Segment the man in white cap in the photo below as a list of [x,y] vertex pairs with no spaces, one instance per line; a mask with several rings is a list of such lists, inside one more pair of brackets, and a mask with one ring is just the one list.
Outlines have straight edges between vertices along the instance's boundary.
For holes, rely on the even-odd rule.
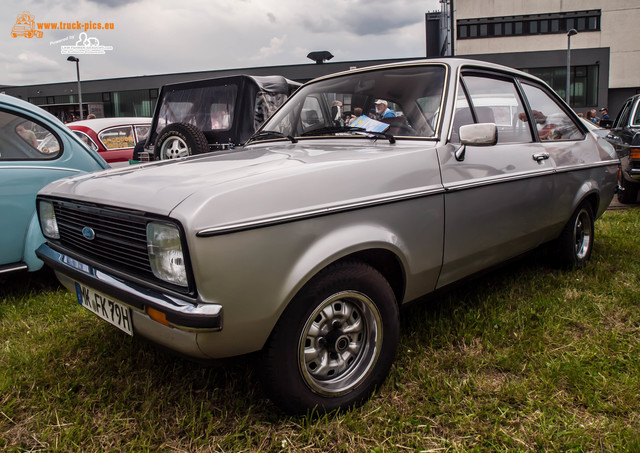
[[376,109],[379,118],[383,118],[396,117],[396,112],[388,108],[388,104],[386,100],[380,99],[379,99],[375,101]]

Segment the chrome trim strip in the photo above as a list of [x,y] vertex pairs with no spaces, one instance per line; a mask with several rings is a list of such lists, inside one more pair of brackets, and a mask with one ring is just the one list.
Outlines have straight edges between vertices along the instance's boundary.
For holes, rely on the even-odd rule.
[[223,309],[220,304],[203,304],[169,295],[113,276],[55,250],[46,243],[37,248],[36,255],[56,271],[71,279],[102,293],[142,313],[145,307],[152,307],[164,313],[168,322],[175,328],[186,331],[201,332],[222,331]]
[[501,177],[494,177],[440,187],[430,188],[423,188],[416,191],[358,202],[291,214],[237,223],[202,229],[196,233],[196,237],[209,237],[266,227],[334,214],[424,197],[445,193],[471,189],[477,187],[521,180],[544,176],[551,176],[558,173],[615,165],[619,164],[619,160],[609,160],[604,162],[563,167],[559,170],[555,168],[541,171],[506,175]]
[[617,159],[610,159],[612,160],[590,163],[579,164],[573,165],[568,165],[557,167],[556,171],[559,173],[563,173],[573,171],[578,171],[586,169],[612,166],[616,166],[620,165],[620,161]]
[[20,264],[10,265],[0,267],[0,274],[9,273],[16,271],[27,270],[28,266],[27,265],[23,263],[18,263]]
[[7,169],[31,169],[31,170],[35,169],[42,170],[52,170],[65,171],[77,173],[84,173],[87,171],[73,168],[59,167],[49,166],[45,166],[37,165],[39,166],[19,165],[6,165],[0,166],[0,170]]
[[549,169],[544,171],[513,174],[509,174],[504,176],[478,179],[473,181],[467,181],[459,183],[455,183],[445,186],[445,189],[449,192],[471,189],[472,188],[497,184],[528,179],[543,176],[550,176],[556,173],[555,169]]
[[208,237],[253,229],[260,228],[317,217],[346,212],[403,201],[444,193],[446,191],[441,187],[434,188],[422,188],[421,190],[395,195],[342,205],[330,206],[325,208],[307,211],[263,219],[254,220],[215,227],[202,229],[196,233],[196,237]]

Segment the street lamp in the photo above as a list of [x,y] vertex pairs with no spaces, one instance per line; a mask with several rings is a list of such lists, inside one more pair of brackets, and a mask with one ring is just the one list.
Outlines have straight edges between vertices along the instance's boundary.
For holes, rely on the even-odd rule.
[[565,94],[567,104],[571,103],[570,102],[570,60],[571,48],[570,44],[571,40],[571,36],[578,34],[577,30],[571,28],[567,33],[568,40],[567,53],[567,63],[566,86],[566,96]]
[[76,64],[77,76],[78,92],[79,98],[79,102],[80,120],[83,120],[82,100],[81,85],[80,81],[79,64],[79,60],[78,58],[73,56],[69,56],[66,61],[75,62]]

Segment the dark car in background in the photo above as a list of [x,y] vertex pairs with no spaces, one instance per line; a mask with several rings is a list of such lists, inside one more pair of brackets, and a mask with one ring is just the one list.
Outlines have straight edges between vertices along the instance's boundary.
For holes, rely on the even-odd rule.
[[614,147],[621,162],[621,169],[619,177],[619,184],[621,189],[618,193],[618,200],[622,203],[633,203],[637,201],[640,182],[640,94],[631,97],[627,99],[617,116],[612,126],[607,138]]
[[233,76],[170,84],[162,87],[152,121],[151,132],[143,144],[138,145],[133,157],[141,161],[173,159],[216,150],[231,148],[243,144],[255,131],[289,96],[300,84],[280,76],[259,76],[238,75]]

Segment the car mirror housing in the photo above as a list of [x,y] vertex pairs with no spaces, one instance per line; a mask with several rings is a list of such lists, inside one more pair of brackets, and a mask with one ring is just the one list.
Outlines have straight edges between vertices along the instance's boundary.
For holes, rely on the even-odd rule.
[[459,133],[460,141],[462,145],[483,146],[491,146],[496,144],[498,137],[497,128],[494,123],[479,123],[475,124],[471,124],[460,126]]

